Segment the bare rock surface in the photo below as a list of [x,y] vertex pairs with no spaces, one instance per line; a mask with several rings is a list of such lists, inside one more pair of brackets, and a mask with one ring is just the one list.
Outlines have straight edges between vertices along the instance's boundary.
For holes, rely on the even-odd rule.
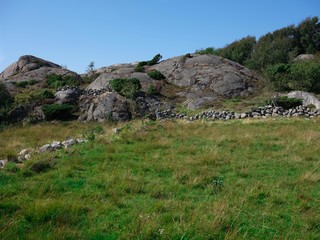
[[0,75],[0,80],[6,84],[9,91],[12,92],[15,90],[14,85],[11,83],[33,80],[39,81],[40,87],[46,79],[47,76],[54,74],[64,76],[69,76],[74,78],[75,80],[80,81],[82,80],[80,76],[76,73],[67,69],[65,69],[60,66],[59,65],[45,60],[31,55],[26,55],[20,57],[17,62],[15,62],[8,66]]
[[188,90],[182,94],[187,98],[186,103],[189,108],[199,108],[221,97],[228,98],[239,96],[247,96],[252,92],[256,78],[250,70],[241,65],[226,59],[213,55],[208,55],[188,54],[188,55],[171,58],[156,65],[153,68],[159,71],[166,76],[166,81],[177,86],[189,88]]
[[88,96],[84,95],[80,97],[80,107],[82,114],[79,119],[85,121],[95,120],[99,121],[110,120],[117,120],[115,121],[124,120],[130,120],[131,118],[129,103],[125,98],[116,93],[112,92],[107,92],[97,96]]

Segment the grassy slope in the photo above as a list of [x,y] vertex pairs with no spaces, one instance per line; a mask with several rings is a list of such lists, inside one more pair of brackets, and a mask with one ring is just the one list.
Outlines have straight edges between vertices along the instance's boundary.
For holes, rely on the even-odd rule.
[[[0,171],[0,239],[117,239],[139,238],[144,239],[166,238],[171,239],[207,239],[211,238],[244,239],[320,239],[320,154],[319,150],[320,132],[320,120],[288,119],[275,120],[269,119],[220,122],[152,122],[148,123],[134,122],[125,125],[121,134],[111,137],[109,127],[102,125],[92,127],[106,131],[87,144],[49,154],[40,155],[18,172]],[[62,132],[73,127],[58,124],[54,127],[46,126],[53,132]],[[42,170],[34,167],[36,162],[48,163]],[[27,128],[17,128],[16,139],[23,132]],[[5,135],[11,143],[10,135],[5,131],[0,134],[1,140]],[[39,173],[35,173],[31,170],[38,169]],[[30,135],[34,128],[30,128]]]

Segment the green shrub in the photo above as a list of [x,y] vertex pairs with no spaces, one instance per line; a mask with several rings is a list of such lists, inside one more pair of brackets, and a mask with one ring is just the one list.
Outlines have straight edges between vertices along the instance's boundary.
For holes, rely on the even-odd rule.
[[4,83],[0,82],[0,108],[8,106],[12,102],[12,98]]
[[139,62],[137,66],[142,67],[147,65],[149,63],[146,61],[142,61],[140,62]]
[[290,70],[290,65],[288,64],[275,64],[277,65],[272,65],[268,67],[267,68],[264,72],[265,77],[269,80],[270,83],[274,90],[279,91],[286,91],[290,90],[288,84],[290,80],[288,74]]
[[265,71],[264,70],[265,75],[272,85],[275,90],[280,91],[300,90],[305,91],[309,91],[317,93],[320,93],[320,65],[314,62],[307,61],[291,64],[278,64],[267,67]]
[[72,118],[72,111],[74,107],[72,105],[68,104],[46,104],[48,105],[43,105],[42,108],[44,114],[47,120],[52,120],[56,119],[61,120],[67,120],[71,118]]
[[128,79],[124,78],[118,78],[110,81],[110,85],[112,88],[114,90],[120,94],[126,97],[134,99],[139,94],[141,89],[141,85],[139,80],[135,78]]
[[251,55],[253,51],[253,49],[256,43],[256,41],[255,37],[248,36],[244,38],[243,38],[232,43],[221,49],[215,51],[217,55],[228,59],[236,62],[243,65],[251,58]]
[[65,76],[54,74],[50,74],[52,75],[48,75],[46,79],[46,83],[48,88],[52,88],[56,89],[56,88],[68,85],[69,86],[79,86],[80,84],[81,83],[74,78],[75,77],[69,76]]
[[134,69],[135,72],[144,72],[144,67],[142,66],[137,65]]
[[197,51],[194,53],[202,55],[207,54],[213,54],[217,55],[218,51],[219,50],[214,49],[214,47],[208,47],[208,48],[195,50]]
[[282,107],[285,109],[288,109],[296,107],[302,105],[303,101],[301,99],[295,98],[289,98],[286,96],[282,96],[280,97],[274,98],[267,100],[266,104],[269,104]]
[[24,88],[28,85],[28,81],[22,81],[20,82],[13,82],[13,84],[17,87]]
[[10,94],[5,85],[1,81],[0,84],[0,122],[4,122],[7,118],[9,112],[11,108],[12,100],[12,98]]
[[13,83],[16,87],[23,88],[24,88],[29,85],[31,86],[36,84],[39,82],[36,80],[29,80],[29,81],[13,82]]
[[163,57],[159,54],[158,54],[154,56],[153,59],[147,62],[147,65],[151,66],[156,64],[159,63],[159,62],[162,58]]
[[38,82],[39,81],[33,79],[28,81],[28,85],[32,85],[30,86],[37,84]]
[[320,65],[316,63],[307,61],[302,62],[296,63],[291,65],[290,70],[289,76],[290,80],[289,85],[290,89],[299,90],[311,91],[316,93],[320,93]]
[[41,99],[53,99],[54,97],[54,93],[50,90],[46,89],[42,89],[40,95],[41,95]]
[[153,70],[149,72],[148,71],[148,76],[156,80],[161,80],[165,79],[165,77],[162,73],[157,70]]
[[27,106],[31,106],[38,105],[43,103],[45,99],[53,99],[54,97],[54,95],[52,91],[47,89],[41,89],[35,90],[27,89],[25,90],[19,94],[15,95],[14,104],[15,106],[22,105]]
[[149,95],[155,95],[159,94],[159,90],[153,85],[152,84],[150,85],[149,86],[146,92],[148,96]]

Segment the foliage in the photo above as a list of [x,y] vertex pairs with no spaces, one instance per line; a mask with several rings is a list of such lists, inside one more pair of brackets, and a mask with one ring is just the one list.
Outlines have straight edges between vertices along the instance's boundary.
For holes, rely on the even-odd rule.
[[295,108],[296,107],[302,105],[303,101],[301,99],[295,98],[289,98],[286,96],[281,96],[279,97],[273,98],[266,101],[266,104],[271,104],[271,105],[283,107],[285,109]]
[[52,75],[48,75],[46,79],[46,83],[48,88],[52,88],[55,89],[59,87],[66,86],[79,86],[80,84],[80,82],[72,76],[68,75],[63,75],[65,76],[54,74],[50,74]]
[[142,67],[148,65],[148,61],[142,61],[140,62],[139,62],[137,66],[140,67]]
[[37,90],[27,89],[25,90],[19,94],[15,95],[14,100],[14,105],[17,106],[21,105],[28,106],[33,106],[38,105],[44,103],[46,99],[53,99],[54,97],[54,95],[52,91],[48,89],[39,89]]
[[67,104],[45,104],[47,105],[43,105],[42,108],[44,114],[47,120],[56,120],[54,119],[61,120],[67,120],[72,118],[72,111],[74,107],[73,105]]
[[273,65],[279,63],[288,63],[291,59],[297,55],[295,48],[295,30],[294,26],[289,26],[276,31],[272,32],[274,33],[269,33],[261,37],[258,41],[256,45],[252,54],[252,57],[249,62],[249,66],[254,69],[260,70],[265,68],[270,65]]
[[133,99],[137,97],[140,92],[141,88],[141,85],[139,80],[135,78],[128,79],[124,78],[118,78],[110,81],[110,85],[112,88],[114,90],[120,94],[126,97],[131,98]]
[[30,86],[37,84],[38,82],[37,80],[31,79],[33,80],[25,81],[17,82],[13,82],[13,84],[17,87],[24,88],[29,85]]
[[302,21],[298,26],[296,32],[297,46],[299,54],[303,53],[312,54],[316,53],[316,52],[320,51],[320,26],[319,19],[320,18],[316,17],[311,18],[309,17]]
[[28,85],[28,81],[22,81],[20,82],[13,82],[13,84],[17,87],[24,88]]
[[54,94],[51,90],[47,89],[44,89],[40,90],[40,95],[41,99],[54,99]]
[[[76,145],[70,149],[44,154],[34,155],[34,159],[25,162],[25,167],[18,172],[0,171],[0,209],[1,219],[5,224],[0,227],[0,235],[2,239],[280,239],[284,236],[289,239],[319,239],[319,185],[320,181],[319,160],[319,142],[315,140],[320,138],[320,122],[316,117],[312,122],[301,119],[284,119],[202,122],[155,122],[151,121],[137,122],[130,122],[125,129],[116,135],[110,134],[112,127],[95,122],[108,130],[101,136],[97,133],[95,141]],[[11,130],[9,136],[6,131],[0,133],[0,140],[8,136],[7,144],[18,141],[27,135],[34,144],[40,144],[32,138],[46,129],[59,132],[59,136],[42,134],[42,138],[46,138],[46,142],[62,137],[61,132],[78,129],[79,134],[83,131],[77,122],[69,123],[49,123],[24,130],[21,125]],[[37,161],[45,161],[54,157],[54,166],[38,173],[29,169]]]
[[135,72],[144,72],[144,67],[143,66],[139,66],[139,63],[134,69]]
[[213,54],[221,56],[237,62],[246,66],[252,69],[258,70],[260,71],[266,69],[268,66],[282,63],[283,64],[290,63],[297,55],[306,53],[313,54],[320,51],[320,25],[318,16],[311,18],[307,18],[298,25],[297,26],[291,25],[266,34],[262,36],[256,41],[254,37],[249,36],[234,42],[228,45],[223,48],[215,49],[211,47],[204,49],[197,50],[196,53],[201,54]]
[[91,61],[88,66],[86,71],[88,74],[92,74],[94,71],[95,64],[94,61]]
[[250,59],[253,51],[253,49],[256,43],[256,41],[255,37],[249,36],[246,37],[241,39],[230,44],[223,48],[216,51],[216,54],[220,56],[236,62],[243,65]]
[[162,58],[163,57],[159,54],[155,55],[150,61],[147,61],[147,65],[150,66],[154,65],[158,63],[159,63],[159,62]]
[[12,98],[4,83],[3,84],[0,80],[0,123],[6,120],[8,114],[11,108],[12,100]]
[[95,71],[94,71],[90,74],[86,74],[86,75],[82,77],[84,83],[90,84],[91,83],[100,76],[100,73],[98,73]]
[[162,80],[166,78],[160,71],[156,70],[151,70],[153,71],[148,72],[148,76],[151,78],[155,79],[156,80]]
[[212,54],[217,55],[217,54],[219,50],[217,50],[213,47],[207,47],[209,48],[195,50],[197,51],[194,53],[202,55],[207,54]]
[[249,66],[255,69],[259,70],[264,69],[270,65],[281,63],[289,63],[292,59],[300,54],[307,53],[313,54],[320,50],[320,25],[318,17],[308,18],[303,21],[297,26],[289,26],[275,31],[267,34],[261,37],[258,41],[255,47],[250,60]]
[[278,64],[269,66],[264,72],[266,76],[270,81],[275,90],[280,91],[298,90],[309,91],[317,93],[320,93],[320,65],[317,63],[309,61],[300,62],[291,64]]
[[12,98],[4,83],[3,84],[0,80],[0,108],[8,106],[12,101]]
[[150,84],[146,92],[148,95],[155,95],[159,94],[159,91],[154,85]]

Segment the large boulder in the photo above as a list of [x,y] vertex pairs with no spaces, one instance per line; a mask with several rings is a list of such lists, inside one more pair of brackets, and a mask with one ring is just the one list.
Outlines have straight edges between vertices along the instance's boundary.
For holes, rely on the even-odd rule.
[[59,104],[76,104],[78,101],[81,94],[81,92],[77,89],[64,89],[66,90],[61,90],[56,92],[55,95],[55,102]]
[[288,92],[288,97],[291,98],[295,98],[302,99],[303,101],[303,105],[306,106],[310,105],[311,104],[315,106],[317,108],[315,109],[320,109],[320,102],[318,98],[314,95],[310,93],[301,91],[293,91],[289,93]]
[[99,121],[112,120],[119,121],[130,120],[131,118],[130,103],[123,97],[116,93],[112,92],[107,92],[97,96],[92,96],[84,95],[80,97],[79,101],[79,105],[82,113],[79,120],[86,121],[95,120]]
[[67,69],[65,69],[60,66],[56,64],[34,56],[29,55],[25,55],[20,57],[17,62],[13,63],[6,68],[0,75],[0,81],[4,82],[7,86],[10,92],[13,93],[15,92],[14,82],[21,82],[25,81],[34,80],[38,81],[37,85],[41,88],[44,84],[47,76],[54,74],[59,75],[66,77],[71,77],[78,81],[82,81],[81,77],[76,73]]
[[152,67],[165,75],[167,82],[187,89],[187,90],[178,94],[186,97],[186,103],[189,108],[198,108],[203,106],[220,98],[230,98],[240,96],[248,96],[253,90],[255,81],[257,80],[254,74],[248,69],[239,64],[215,55],[208,55],[188,54],[186,55],[172,58],[162,62]]

